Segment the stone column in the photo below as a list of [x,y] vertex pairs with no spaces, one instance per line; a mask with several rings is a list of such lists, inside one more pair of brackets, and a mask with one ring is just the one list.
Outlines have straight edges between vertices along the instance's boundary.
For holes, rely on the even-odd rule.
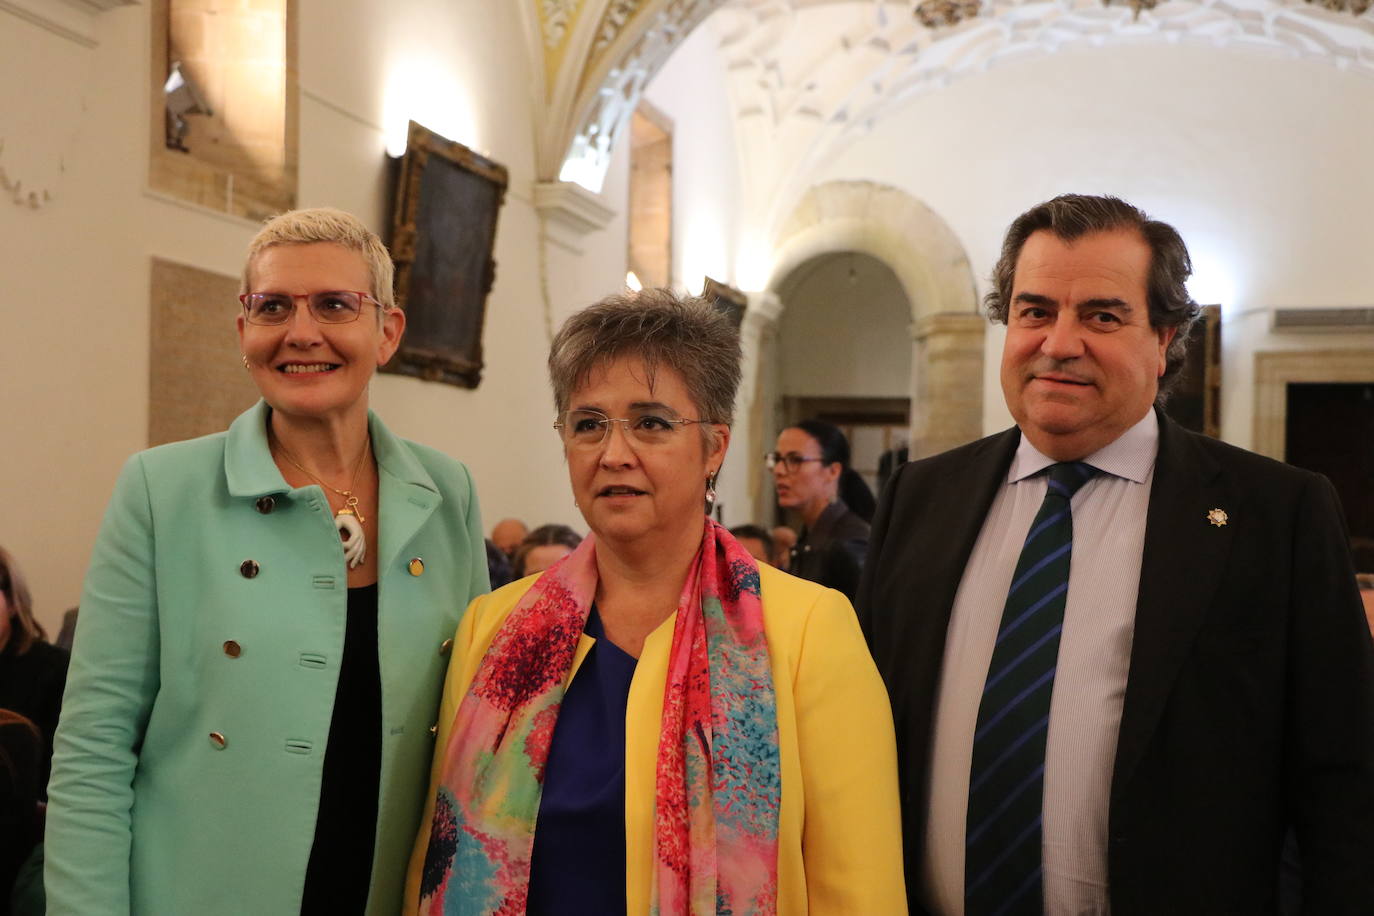
[[743,353],[741,386],[737,398],[735,436],[731,451],[736,459],[732,464],[732,473],[739,486],[735,492],[739,520],[756,521],[767,518],[765,512],[771,505],[771,491],[765,486],[767,479],[762,473],[762,455],[771,448],[776,434],[774,414],[778,396],[776,342],[778,321],[782,311],[782,301],[772,291],[748,292],[748,302],[741,329],[741,345]]
[[987,319],[982,314],[964,312],[935,314],[923,317],[911,327],[913,339],[911,433],[910,459],[929,456],[980,438],[982,434],[984,341]]

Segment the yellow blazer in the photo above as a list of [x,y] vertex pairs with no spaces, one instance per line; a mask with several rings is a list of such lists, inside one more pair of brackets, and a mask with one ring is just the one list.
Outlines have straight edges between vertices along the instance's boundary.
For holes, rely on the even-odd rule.
[[[781,774],[778,857],[779,913],[786,916],[838,914],[872,916],[906,913],[893,721],[886,691],[871,659],[851,605],[842,594],[760,564],[762,605],[776,697]],[[670,617],[648,636],[631,683],[626,712],[626,893],[628,914],[648,914],[654,850],[655,764],[674,617]],[[442,701],[428,800],[407,877],[405,913],[417,913],[421,870],[428,844],[435,790],[456,711],[482,659],[504,621],[538,576],[530,576],[473,601],[457,629]],[[595,640],[583,633],[569,678],[573,677]]]

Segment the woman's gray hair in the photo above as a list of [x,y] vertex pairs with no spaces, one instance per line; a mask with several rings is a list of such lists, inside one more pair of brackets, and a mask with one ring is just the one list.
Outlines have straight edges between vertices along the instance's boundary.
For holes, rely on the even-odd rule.
[[267,248],[283,245],[325,243],[337,244],[361,254],[368,266],[372,281],[370,295],[387,309],[395,307],[393,288],[394,270],[392,259],[378,236],[352,214],[333,208],[315,208],[288,211],[270,218],[250,242],[241,281],[240,294],[251,292],[251,273],[257,256]]
[[680,374],[700,414],[699,419],[714,423],[733,424],[735,398],[741,375],[741,352],[739,334],[730,320],[701,297],[682,297],[667,289],[648,289],[612,295],[570,316],[552,341],[548,367],[557,412],[567,411],[573,392],[588,380],[593,371],[623,356],[643,360],[651,388],[658,368],[668,367]]

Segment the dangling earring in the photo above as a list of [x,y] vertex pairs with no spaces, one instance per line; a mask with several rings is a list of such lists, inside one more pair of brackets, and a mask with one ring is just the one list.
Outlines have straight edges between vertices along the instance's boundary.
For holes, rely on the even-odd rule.
[[709,473],[706,479],[706,491],[705,496],[708,512],[715,503],[717,499],[717,494],[715,488],[715,484],[719,471]]
[[243,365],[245,369],[250,369],[251,367],[246,354],[242,354],[242,359]]

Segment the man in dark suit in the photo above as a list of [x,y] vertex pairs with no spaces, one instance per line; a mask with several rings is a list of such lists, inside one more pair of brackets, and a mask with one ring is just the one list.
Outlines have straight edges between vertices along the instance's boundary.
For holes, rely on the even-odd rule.
[[906,874],[913,910],[951,916],[993,914],[1267,914],[1275,911],[1281,845],[1291,826],[1301,846],[1305,913],[1374,913],[1374,647],[1365,628],[1337,498],[1326,479],[1183,430],[1155,408],[1181,366],[1183,339],[1199,310],[1183,286],[1191,267],[1179,234],[1118,199],[1068,195],[1036,206],[1010,226],[986,303],[994,320],[1008,324],[1000,377],[1016,428],[901,468],[880,501],[858,603],[861,620],[893,701],[901,771]]

